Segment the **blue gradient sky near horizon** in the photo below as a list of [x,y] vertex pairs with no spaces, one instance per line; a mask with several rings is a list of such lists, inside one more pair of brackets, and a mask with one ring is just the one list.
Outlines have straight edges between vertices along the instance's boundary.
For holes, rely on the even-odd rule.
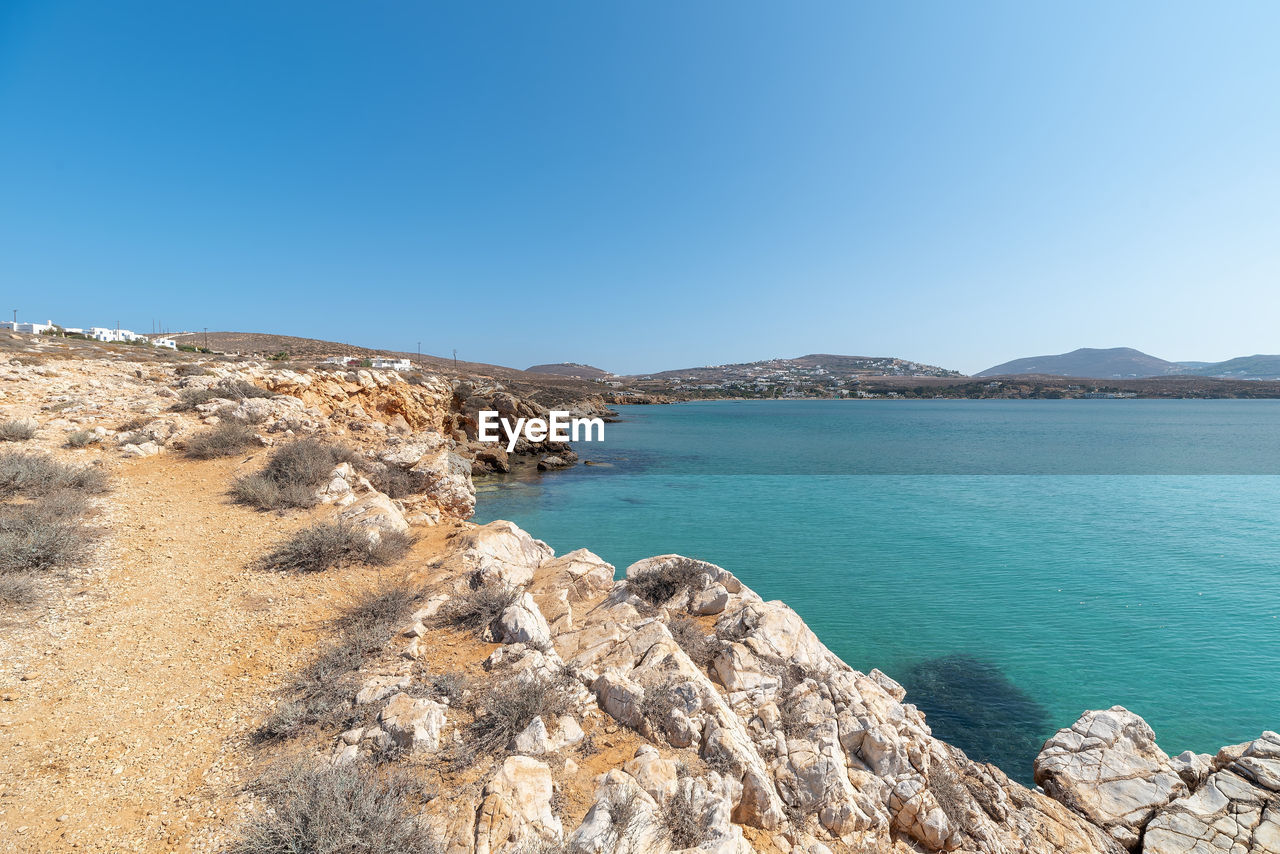
[[1280,305],[1280,4],[1252,3],[515,3],[31,2],[0,0],[0,295],[26,319],[133,326],[267,331],[427,352],[516,366],[571,359],[626,373],[820,352],[900,356],[972,372],[1012,358],[1093,346],[1134,346],[1164,358],[1210,360],[1280,349],[1273,322]]

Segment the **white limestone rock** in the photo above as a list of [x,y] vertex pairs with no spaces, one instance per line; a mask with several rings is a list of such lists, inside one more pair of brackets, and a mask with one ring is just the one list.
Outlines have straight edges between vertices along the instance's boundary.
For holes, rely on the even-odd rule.
[[433,751],[439,748],[440,734],[445,724],[447,705],[424,698],[416,699],[401,693],[395,695],[385,706],[379,716],[381,726],[396,747],[403,750],[426,750]]
[[1121,844],[1131,847],[1137,843],[1143,828],[1159,808],[1188,793],[1188,789],[1165,753],[1156,745],[1154,733],[1143,719],[1119,705],[1108,710],[1086,712],[1070,728],[1061,730],[1048,740],[1034,762],[1034,780],[1050,795],[1105,829]]

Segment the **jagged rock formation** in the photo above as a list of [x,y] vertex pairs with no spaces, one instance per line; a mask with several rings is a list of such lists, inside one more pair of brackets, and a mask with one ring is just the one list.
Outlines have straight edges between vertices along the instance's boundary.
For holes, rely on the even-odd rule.
[[1141,718],[1119,705],[1108,710],[1087,712],[1068,729],[1061,730],[1046,743],[1034,763],[1035,780],[1047,793],[1101,826],[1126,847],[1136,846],[1142,829],[1159,808],[1188,793],[1188,786],[1180,777],[1167,754],[1156,745],[1154,732]]
[[1035,761],[1035,778],[1048,792],[1105,829],[1130,849],[1148,854],[1280,854],[1280,734],[1265,732],[1255,741],[1224,748],[1214,757],[1185,753],[1173,760],[1158,747],[1150,727],[1138,716],[1119,706],[1106,711],[1088,711],[1069,729],[1060,730],[1047,744]]
[[[486,662],[493,679],[571,679],[580,692],[566,720],[537,720],[508,745],[508,751],[525,754],[516,776],[507,757],[478,802],[455,804],[452,812],[433,816],[456,852],[515,852],[520,844],[563,840],[573,852],[669,851],[675,843],[665,819],[673,802],[691,818],[691,848],[720,851],[829,851],[1119,852],[1121,848],[1103,830],[1042,793],[1030,791],[933,737],[921,713],[905,700],[904,690],[881,671],[856,672],[827,649],[792,610],[780,602],[766,602],[721,567],[675,555],[646,559],[628,569],[628,581],[614,581],[613,567],[584,549],[556,558],[548,547],[510,523],[498,522],[461,533],[452,551],[431,573],[444,588],[414,619],[428,622],[452,598],[489,585],[520,590],[497,621],[493,637],[503,643]],[[545,812],[543,766],[571,773],[572,758],[554,758],[588,724],[604,718],[633,730],[645,740],[633,757],[599,778],[593,804],[578,827],[559,831]],[[405,655],[421,649],[420,627],[408,626]],[[353,755],[343,736],[332,747],[335,758]],[[365,740],[361,750],[378,751],[379,744]],[[513,779],[529,778],[530,792]],[[460,726],[453,739],[467,738]]]

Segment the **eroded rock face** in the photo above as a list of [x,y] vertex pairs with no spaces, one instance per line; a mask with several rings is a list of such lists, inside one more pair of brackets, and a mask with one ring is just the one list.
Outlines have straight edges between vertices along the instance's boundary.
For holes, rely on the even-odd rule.
[[1035,781],[1050,795],[1105,829],[1125,847],[1136,846],[1143,828],[1159,808],[1190,792],[1167,755],[1156,743],[1154,733],[1142,718],[1119,705],[1108,710],[1087,712],[1069,728],[1061,730],[1047,742],[1034,763]]
[[485,787],[485,794],[476,823],[475,854],[494,854],[500,851],[509,851],[508,843],[527,843],[528,850],[536,850],[539,842],[557,842],[563,838],[563,826],[552,810],[553,782],[550,768],[544,763],[526,756],[512,756],[507,758]]
[[1195,792],[1162,808],[1146,827],[1142,848],[1143,854],[1219,854],[1225,852],[1248,854],[1280,854],[1280,735],[1269,731],[1253,742],[1234,748],[1224,748],[1213,761],[1214,770]]
[[475,512],[475,489],[471,477],[471,461],[454,451],[443,448],[423,456],[409,471],[414,479],[418,491],[429,494],[443,510],[458,518],[467,519]]
[[481,583],[520,586],[527,584],[532,578],[536,568],[553,556],[553,551],[546,544],[534,539],[512,522],[498,521],[466,531],[460,538],[450,563],[457,563],[463,572],[475,573]]
[[415,699],[401,692],[390,699],[379,716],[382,729],[389,737],[394,746],[402,750],[437,750],[440,745],[440,734],[446,720],[446,706],[429,699]]
[[[549,548],[508,522],[467,529],[454,540],[455,551],[437,567],[457,588],[476,581],[524,588],[516,603],[495,624],[496,647],[483,662],[493,679],[576,680],[567,712],[536,718],[514,737],[483,788],[450,812],[446,834],[460,854],[508,854],[563,842],[569,851],[617,854],[682,851],[980,852],[984,854],[1120,854],[1145,831],[1147,849],[1162,854],[1235,850],[1273,852],[1276,781],[1280,779],[1280,736],[1225,750],[1210,763],[1193,755],[1174,761],[1159,750],[1145,722],[1121,708],[1089,714],[1050,741],[1036,769],[1068,805],[1011,781],[995,767],[970,761],[961,751],[936,739],[900,684],[879,671],[857,672],[831,653],[792,610],[780,602],[766,602],[721,568],[675,555],[653,558],[627,571],[632,581],[613,581],[613,568],[586,550],[555,558]],[[570,746],[599,731],[606,715],[644,742],[631,757],[602,770],[587,814],[566,840],[554,806],[552,768],[564,768],[562,781],[584,772]],[[401,693],[391,697],[377,727],[340,734],[333,761],[411,743],[428,748],[439,741],[432,710]],[[425,604],[402,633],[411,649],[423,637],[430,615],[450,594],[441,592]],[[672,583],[632,583],[649,571],[661,571]],[[367,688],[396,691],[390,679]],[[672,814],[687,818],[675,835]],[[1125,787],[1137,779],[1139,797]]]

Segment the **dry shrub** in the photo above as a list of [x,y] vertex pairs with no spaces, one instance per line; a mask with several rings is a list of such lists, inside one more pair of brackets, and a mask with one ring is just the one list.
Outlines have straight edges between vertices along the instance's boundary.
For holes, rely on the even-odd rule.
[[38,598],[40,581],[51,573],[83,566],[90,560],[99,535],[96,530],[85,525],[84,520],[88,507],[84,495],[72,492],[59,492],[39,497],[28,503],[0,505],[0,600],[15,604],[29,604]]
[[282,510],[287,508],[308,507],[315,503],[314,489],[303,485],[289,484],[281,485],[257,473],[236,478],[233,483],[231,493],[234,501],[262,510]]
[[107,477],[103,471],[93,466],[78,468],[58,462],[45,455],[16,452],[0,452],[0,499],[21,495],[32,497],[47,495],[60,491],[71,490],[91,494],[100,494],[108,489]]
[[308,507],[315,503],[314,492],[328,477],[334,467],[346,461],[359,466],[364,461],[353,449],[339,444],[331,444],[308,438],[291,442],[276,449],[261,472],[237,478],[233,485],[232,493],[235,501],[264,510],[276,510],[294,507]]
[[87,447],[100,441],[99,435],[89,430],[78,430],[69,434],[65,441],[64,446],[68,448],[75,449]]
[[642,573],[626,580],[627,587],[642,599],[652,605],[660,605],[668,601],[683,588],[693,585],[704,573],[694,565],[676,562]]
[[137,431],[145,427],[154,420],[151,416],[142,415],[136,416],[122,423],[116,428],[118,433],[127,433]]
[[185,363],[175,367],[175,374],[180,377],[200,376],[208,374],[207,369],[202,365],[194,363]]
[[618,841],[633,838],[643,826],[645,817],[641,808],[640,789],[636,786],[626,786],[613,789],[607,800],[609,814],[612,821],[613,831]]
[[351,563],[374,565],[387,565],[401,558],[411,547],[413,540],[408,535],[397,532],[384,532],[374,541],[369,540],[369,531],[344,520],[333,522],[319,522],[299,531],[282,545],[259,560],[258,567],[265,570],[313,572],[321,571]]
[[17,442],[29,440],[35,437],[38,427],[37,423],[30,419],[19,419],[0,422],[0,441]]
[[943,763],[935,762],[931,768],[928,780],[929,787],[944,812],[950,820],[953,826],[963,828],[967,826],[968,804],[971,799],[967,787]]
[[421,809],[421,786],[405,774],[387,772],[361,762],[338,766],[313,761],[297,764],[271,776],[256,787],[268,808],[250,818],[228,850],[229,854],[297,854],[302,851],[317,854],[437,854],[442,850],[427,825],[416,818]]
[[440,698],[447,699],[451,705],[455,705],[463,699],[470,683],[467,677],[461,672],[454,671],[449,673],[436,674],[430,677],[428,681],[433,696]]
[[696,665],[704,670],[710,667],[722,648],[716,636],[705,633],[701,625],[696,621],[688,618],[680,617],[669,621],[668,628],[675,641]]
[[642,716],[653,725],[654,730],[662,733],[665,723],[678,705],[673,689],[675,684],[673,680],[662,681],[645,686],[639,709]]
[[501,584],[477,584],[468,590],[454,596],[444,603],[437,613],[434,623],[461,629],[482,632],[489,628],[507,608],[515,604],[523,594],[523,588],[506,586]]
[[699,847],[706,838],[707,834],[700,821],[692,797],[692,787],[682,786],[677,787],[676,793],[665,800],[661,807],[660,818],[663,829],[669,840],[671,849],[676,850]]
[[569,675],[544,676],[524,673],[511,676],[475,688],[470,699],[470,705],[476,717],[467,729],[467,738],[453,759],[460,764],[470,764],[478,755],[499,757],[505,754],[512,740],[539,716],[547,723],[572,709],[579,687]]
[[154,441],[154,437],[149,433],[143,430],[138,430],[120,435],[118,440],[121,445],[130,444],[141,445],[145,443]]
[[414,494],[413,479],[407,470],[391,465],[385,465],[370,472],[370,481],[375,488],[393,499],[399,499]]
[[39,600],[41,591],[38,580],[33,575],[26,573],[0,573],[0,602],[16,605],[29,605]]
[[172,407],[177,411],[187,411],[216,399],[223,399],[237,401],[253,398],[273,398],[274,393],[243,380],[227,379],[210,388],[189,388],[179,392],[179,402]]
[[0,506],[0,573],[34,573],[80,566],[87,562],[98,537],[97,532],[83,525],[84,503],[80,496],[55,494],[28,504]]
[[197,459],[209,459],[237,455],[258,445],[258,437],[254,430],[246,425],[231,421],[224,421],[212,428],[197,434],[187,441],[186,454]]

